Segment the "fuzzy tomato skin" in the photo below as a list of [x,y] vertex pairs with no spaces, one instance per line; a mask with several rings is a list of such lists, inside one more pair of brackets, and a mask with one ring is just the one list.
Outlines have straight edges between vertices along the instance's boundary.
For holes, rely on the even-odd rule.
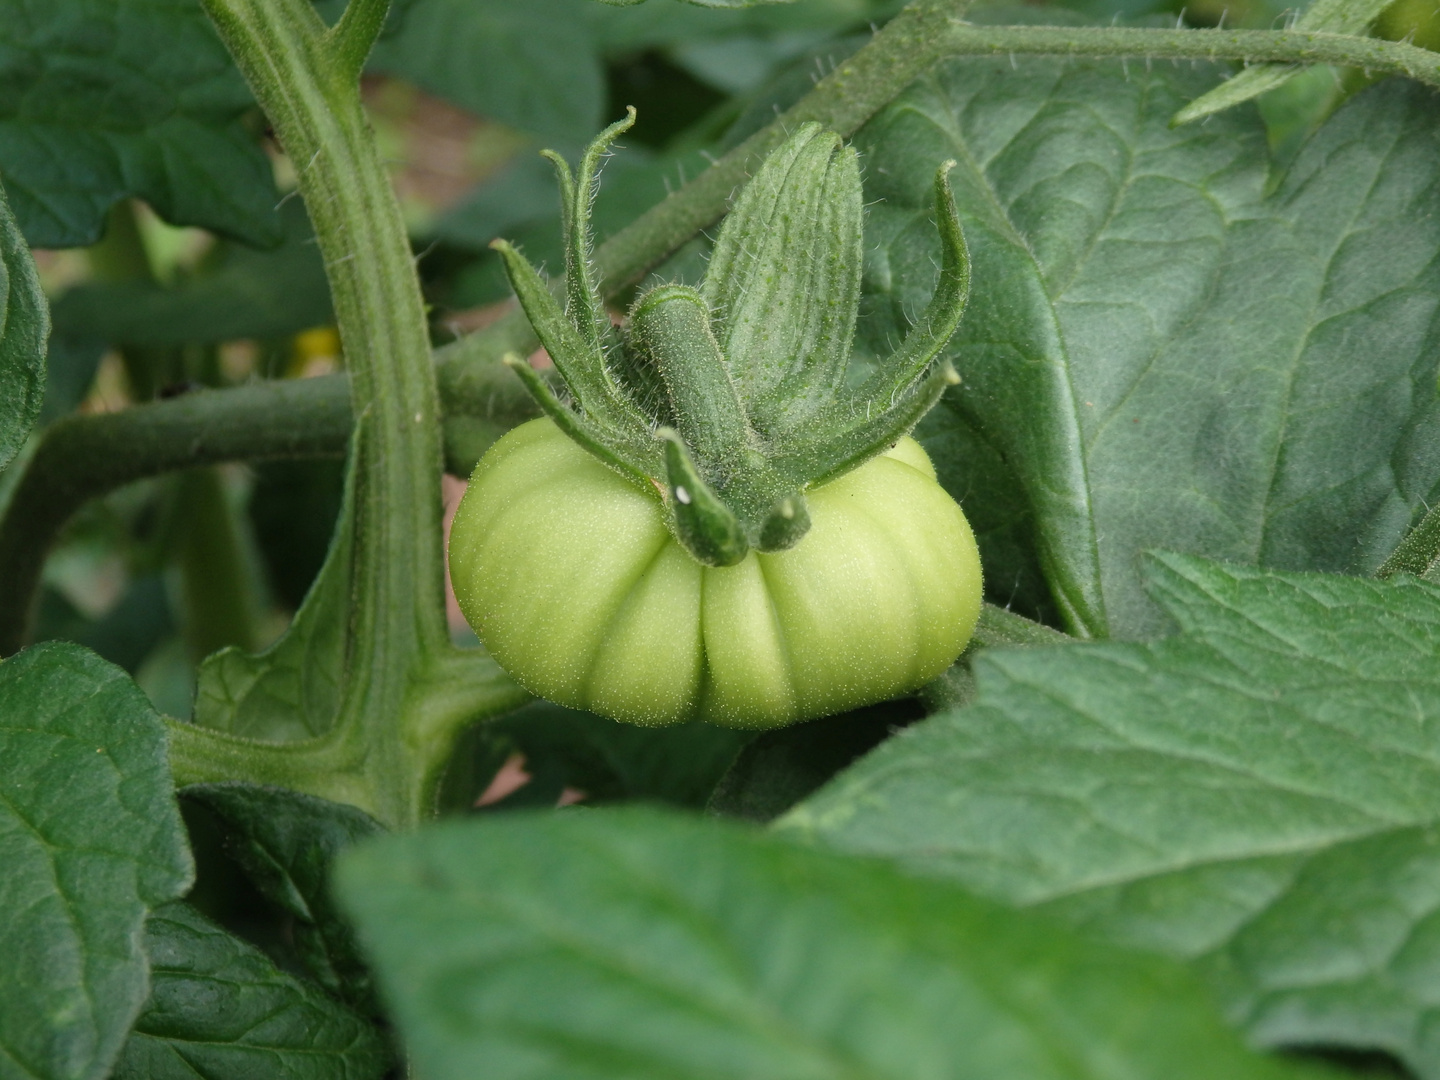
[[981,609],[981,572],[974,537],[959,507],[940,486],[924,450],[911,438],[839,479],[807,492],[812,529],[793,549],[750,554],[736,566],[717,568],[697,563],[667,530],[659,497],[623,479],[570,440],[547,418],[520,425],[497,442],[477,465],[452,526],[449,555],[453,584],[462,611],[494,658],[527,689],[554,702],[638,724],[659,725],[698,719],[733,727],[770,728],[850,709],[916,689],[952,664],[969,640]]

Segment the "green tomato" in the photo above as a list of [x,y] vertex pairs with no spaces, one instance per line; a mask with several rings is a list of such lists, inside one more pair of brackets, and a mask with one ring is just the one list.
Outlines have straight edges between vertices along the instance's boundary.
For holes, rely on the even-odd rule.
[[908,436],[883,455],[808,494],[812,529],[793,549],[770,553],[750,552],[737,566],[702,566],[670,535],[659,495],[623,478],[571,441],[550,419],[537,419],[514,429],[494,445],[477,466],[453,523],[449,555],[455,594],[467,619],[496,660],[530,691],[552,701],[636,724],[659,725],[698,719],[733,727],[770,728],[846,710],[915,690],[953,663],[972,634],[981,606],[981,570],[974,537],[959,507],[939,485],[925,451]]

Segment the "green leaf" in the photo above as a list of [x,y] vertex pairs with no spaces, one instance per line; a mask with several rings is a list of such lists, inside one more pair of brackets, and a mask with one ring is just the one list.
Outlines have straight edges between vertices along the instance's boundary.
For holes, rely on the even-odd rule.
[[351,928],[336,911],[329,889],[330,870],[337,853],[354,843],[384,830],[373,818],[354,808],[285,789],[235,783],[189,786],[183,796],[211,810],[226,831],[226,850],[262,894],[294,918],[294,945],[309,974],[327,990],[360,1007],[370,1007],[370,974],[359,956]]
[[41,410],[46,384],[46,350],[49,331],[49,310],[41,288],[33,259],[13,217],[4,190],[0,187],[0,471],[7,466],[24,443]]
[[[939,67],[861,132],[870,212],[866,281],[870,351],[882,356],[926,302],[936,256],[927,179],[938,160],[960,160],[951,176],[974,260],[972,303],[951,348],[962,381],[927,424],[926,435],[966,427],[1004,469],[975,487],[992,488],[1013,470],[1033,513],[1034,544],[1061,612],[1076,631],[1139,638],[1162,630],[1166,620],[1142,589],[1136,552],[1162,547],[1285,569],[1366,572],[1379,565],[1437,489],[1436,302],[1440,289],[1440,134],[1432,93],[1396,80],[1354,97],[1311,140],[1273,196],[1265,197],[1268,162],[1263,126],[1248,108],[1218,115],[1202,129],[1170,129],[1170,113],[1211,81],[1211,75],[1165,67],[1121,66],[968,60]],[[992,578],[992,598],[1003,603],[1014,579]],[[961,476],[951,492],[964,498],[972,484]]]
[[397,34],[376,44],[369,67],[404,78],[471,111],[547,139],[577,144],[588,140],[602,123],[605,98],[603,74],[597,47],[584,14],[573,0],[414,0]]
[[884,745],[786,818],[787,828],[849,851],[895,857],[914,870],[950,878],[1008,902],[1036,906],[1112,940],[1190,959],[1213,982],[1233,1020],[1266,1045],[1342,1045],[1393,1052],[1424,1078],[1440,1077],[1433,975],[1440,963],[1440,712],[1440,588],[1407,576],[1387,582],[1323,575],[1281,574],[1165,554],[1149,561],[1151,593],[1180,626],[1183,636],[1149,645],[1110,644],[983,652],[975,659],[979,704],[923,722]]
[[53,315],[57,335],[73,341],[100,341],[116,345],[153,347],[285,337],[333,319],[324,266],[301,200],[292,198],[280,211],[285,241],[273,250],[259,251],[237,244],[227,244],[207,264],[204,272],[173,286],[138,281],[82,284],[67,291],[55,304]]
[[687,1078],[991,1077],[1274,1078],[1316,1074],[1253,1055],[1225,1030],[1200,991],[1178,968],[1158,959],[1090,945],[1035,917],[1003,910],[945,885],[909,879],[887,865],[811,851],[746,828],[634,809],[535,815],[442,825],[359,848],[342,858],[337,878],[343,904],[354,913],[419,1074],[435,1080],[548,1076]]
[[173,903],[159,909],[145,926],[145,943],[152,962],[153,992],[116,1066],[114,1080],[247,1080],[261,1076],[278,1080],[362,1080],[384,1076],[390,1063],[382,1038],[370,1024],[314,987],[278,970],[264,954],[204,918],[187,904]]
[[189,0],[70,0],[12,6],[0,27],[0,157],[14,212],[29,242],[36,247],[66,247],[93,244],[101,235],[106,211],[121,198],[139,196],[172,223],[201,226],[264,246],[281,240],[270,160],[240,118],[255,104],[199,5]]
[[79,646],[47,642],[0,662],[0,889],[0,1079],[99,1080],[105,1077],[149,991],[141,931],[149,909],[178,897],[190,884],[192,868],[184,831],[171,789],[162,723],[142,693],[122,671]]

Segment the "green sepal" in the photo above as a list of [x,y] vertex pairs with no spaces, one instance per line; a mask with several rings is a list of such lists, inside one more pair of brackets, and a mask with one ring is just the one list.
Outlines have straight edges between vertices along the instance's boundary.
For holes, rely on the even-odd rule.
[[630,311],[627,337],[634,353],[658,370],[668,395],[681,437],[702,463],[727,471],[737,466],[752,439],[746,413],[711,327],[709,306],[699,291],[684,285],[660,285],[639,297]]
[[525,360],[512,353],[504,356],[501,361],[515,372],[543,410],[565,434],[601,461],[625,475],[648,483],[653,463],[640,455],[626,452],[623,442],[565,406],[559,399],[549,385]]
[[812,122],[803,125],[769,157],[740,194],[719,232],[701,291],[722,324],[717,337],[756,430],[773,439],[796,429],[835,397],[846,377],[859,301],[863,255],[863,195],[856,153],[835,135]]
[[641,412],[625,398],[605,368],[604,355],[587,345],[533,265],[508,242],[496,239],[490,246],[499,253],[512,287],[536,333],[581,410],[591,418],[635,440],[649,435],[649,423]]
[[775,464],[782,472],[811,478],[808,483],[818,485],[837,478],[883,452],[912,430],[919,421],[938,401],[948,387],[959,384],[960,378],[950,363],[945,361],[917,386],[906,393],[887,409],[876,411],[841,428],[840,433],[775,459]]
[[935,291],[918,324],[911,330],[900,349],[857,391],[856,398],[862,401],[886,406],[919,379],[950,340],[962,319],[968,298],[971,274],[969,254],[948,177],[956,162],[948,159],[938,168],[934,182],[935,215],[942,242],[942,263]]
[[690,553],[702,564],[719,567],[735,565],[744,559],[750,548],[743,526],[737,517],[701,478],[679,434],[671,428],[660,428],[655,435],[666,443],[664,452],[668,483],[668,503],[677,537]]
[[591,261],[592,238],[589,226],[591,204],[600,161],[616,138],[634,125],[636,117],[635,108],[627,106],[627,116],[609,126],[589,144],[581,159],[578,175],[572,178],[565,160],[553,151],[546,151],[545,156],[555,163],[562,193],[566,234],[566,285],[567,313],[587,348],[597,356],[602,356],[612,333],[604,305],[593,280]]
[[757,548],[764,552],[787,550],[799,542],[809,530],[811,523],[807,502],[802,494],[798,493],[785,498],[775,505],[761,526]]

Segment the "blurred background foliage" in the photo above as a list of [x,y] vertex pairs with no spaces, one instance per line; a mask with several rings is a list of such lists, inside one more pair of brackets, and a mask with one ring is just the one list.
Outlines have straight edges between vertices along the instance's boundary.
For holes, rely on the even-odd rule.
[[[539,149],[552,146],[572,157],[596,130],[635,105],[640,120],[606,170],[593,223],[599,240],[618,230],[794,100],[901,7],[899,0],[813,0],[723,11],[660,0],[623,8],[577,0],[408,0],[397,5],[364,80],[365,97],[411,228],[437,346],[492,322],[509,307],[508,288],[487,243],[499,235],[520,242],[534,262],[556,266],[561,254],[557,189]],[[256,380],[305,378],[344,369],[322,269],[301,202],[291,197],[297,163],[285,160],[206,25],[196,24],[191,63],[230,95],[229,111],[217,122],[232,153],[273,173],[278,229],[251,207],[170,206],[131,197],[45,216],[25,198],[23,174],[5,178],[39,262],[55,315],[44,420]],[[78,640],[131,672],[164,713],[189,716],[198,660],[224,646],[261,649],[283,631],[321,565],[341,502],[342,462],[321,460],[214,468],[141,482],[88,505],[73,519],[48,561],[33,638]],[[683,728],[658,736],[539,702],[474,737],[446,796],[458,806],[646,797],[689,806],[704,801],[746,738],[733,732]],[[977,9],[973,18],[1278,27],[1298,13],[1274,0],[1143,0],[1070,0],[1067,8]],[[1278,168],[1342,99],[1367,83],[1363,72],[1316,68],[1259,100]],[[805,726],[755,742],[717,796],[742,816],[766,817],[765,770],[807,744]],[[1375,29],[1382,36],[1440,46],[1437,0],[1396,0]],[[845,755],[856,756],[920,710],[901,702],[853,716]],[[992,600],[1044,620],[1050,613],[1041,585],[992,571]],[[686,247],[660,273],[671,278],[697,278],[704,268],[702,239]],[[16,111],[0,92],[0,145]],[[448,477],[444,498],[453,506],[464,484]],[[19,472],[0,474],[0,507]],[[475,640],[457,614],[451,624],[457,640]],[[340,4],[324,0],[321,13],[333,19]],[[1004,516],[1003,492],[986,503]]]

